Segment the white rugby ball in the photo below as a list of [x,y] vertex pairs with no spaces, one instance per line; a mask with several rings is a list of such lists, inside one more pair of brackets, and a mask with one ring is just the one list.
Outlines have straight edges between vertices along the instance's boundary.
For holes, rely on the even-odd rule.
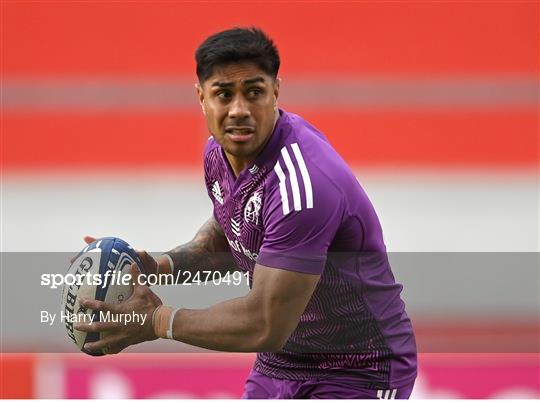
[[100,340],[103,333],[87,333],[73,329],[76,322],[88,323],[100,321],[100,313],[83,307],[79,303],[79,297],[103,301],[107,303],[119,303],[129,298],[133,291],[133,283],[131,279],[128,284],[121,284],[123,275],[131,274],[131,264],[135,262],[143,274],[143,266],[135,250],[127,243],[119,238],[111,237],[106,237],[97,240],[84,248],[77,256],[69,268],[66,278],[70,277],[70,281],[66,280],[63,290],[61,312],[63,316],[68,337],[76,344],[79,349],[88,354],[100,356],[106,353],[102,352],[92,352],[82,349],[85,343]]

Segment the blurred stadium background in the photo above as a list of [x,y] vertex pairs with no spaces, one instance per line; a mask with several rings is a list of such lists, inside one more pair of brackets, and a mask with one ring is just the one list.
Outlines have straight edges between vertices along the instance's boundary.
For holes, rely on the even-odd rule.
[[[202,150],[207,132],[195,98],[194,49],[208,34],[234,26],[259,25],[274,38],[282,55],[282,108],[301,114],[321,129],[354,169],[380,214],[388,250],[397,253],[535,253],[539,251],[538,141],[539,119],[539,3],[535,1],[423,2],[229,2],[17,1],[5,0],[1,2],[2,82],[2,217],[1,248],[3,252],[78,251],[84,234],[116,235],[143,249],[162,251],[188,240],[211,212],[202,181]],[[540,397],[539,368],[538,271],[520,278],[519,267],[505,266],[491,273],[488,266],[478,270],[450,269],[417,270],[397,266],[393,265],[415,325],[421,352],[415,397]],[[238,397],[254,356],[232,354],[127,354],[96,359],[77,354],[9,353],[12,340],[2,328],[1,396],[30,398],[165,397]],[[458,339],[469,345],[498,340],[512,348],[490,349],[501,353],[475,353],[474,347],[448,351],[427,345]],[[17,341],[31,351],[40,338],[39,329],[18,334]],[[488,285],[483,278],[492,276],[496,279]]]

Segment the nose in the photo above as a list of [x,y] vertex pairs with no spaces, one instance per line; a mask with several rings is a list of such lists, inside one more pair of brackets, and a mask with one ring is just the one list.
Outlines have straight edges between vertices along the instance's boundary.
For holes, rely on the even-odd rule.
[[228,114],[230,118],[239,119],[249,117],[250,115],[249,103],[241,96],[236,96],[229,106],[229,110]]

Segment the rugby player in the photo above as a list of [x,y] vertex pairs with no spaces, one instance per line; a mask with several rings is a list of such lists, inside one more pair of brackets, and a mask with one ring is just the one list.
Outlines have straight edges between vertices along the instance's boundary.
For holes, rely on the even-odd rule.
[[386,254],[381,227],[374,208],[352,172],[319,130],[299,116],[278,108],[280,59],[273,41],[258,28],[236,28],[214,34],[205,40],[196,51],[198,83],[197,95],[211,135],[204,152],[206,190],[213,203],[213,215],[202,227],[192,241],[155,258],[141,252],[146,272],[175,273],[179,270],[223,269],[223,260],[219,267],[216,256],[225,254],[238,269],[249,273],[250,291],[246,296],[226,301],[205,309],[191,309],[163,306],[159,298],[146,286],[136,285],[132,297],[123,303],[111,305],[91,300],[83,301],[88,308],[114,312],[135,311],[153,316],[145,326],[110,323],[80,324],[78,328],[87,331],[109,331],[109,335],[99,341],[85,345],[86,349],[117,353],[129,345],[162,337],[213,350],[236,352],[257,352],[257,357],[244,389],[244,398],[306,398],[389,399],[409,397],[416,377],[416,345],[412,327],[399,294],[403,287],[395,282]]

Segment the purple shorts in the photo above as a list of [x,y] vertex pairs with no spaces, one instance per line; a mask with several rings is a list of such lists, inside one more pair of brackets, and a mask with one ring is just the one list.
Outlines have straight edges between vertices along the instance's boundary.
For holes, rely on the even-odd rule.
[[246,382],[242,399],[408,399],[413,389],[414,381],[407,385],[400,388],[390,389],[367,389],[355,384],[353,380],[349,379],[332,378],[326,379],[316,379],[301,381],[271,378],[252,370]]

